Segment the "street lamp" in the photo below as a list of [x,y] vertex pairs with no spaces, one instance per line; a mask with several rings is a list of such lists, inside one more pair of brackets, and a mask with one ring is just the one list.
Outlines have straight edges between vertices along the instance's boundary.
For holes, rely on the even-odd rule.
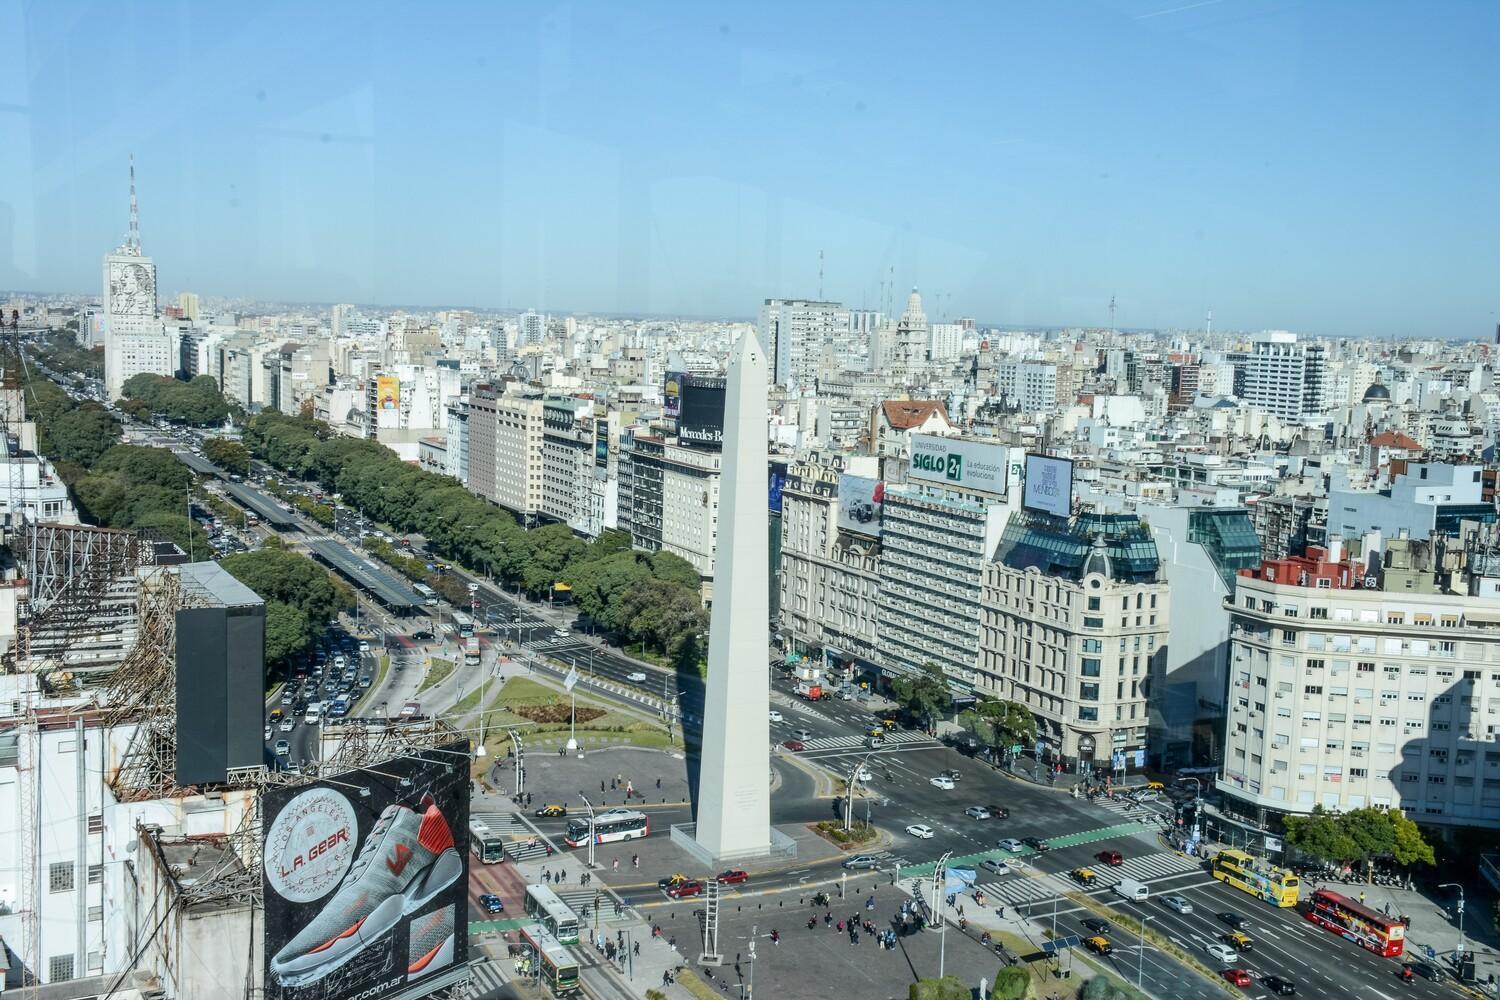
[[591,870],[595,867],[595,845],[594,824],[594,810],[587,796],[579,794],[587,812],[589,825],[588,865]]
[[951,850],[942,855],[936,864],[933,875],[933,900],[932,913],[940,922],[940,959],[939,978],[943,978],[945,965],[945,949],[947,920],[944,913],[939,904],[940,900],[939,889],[946,891],[946,865],[953,854]]
[[1457,888],[1459,892],[1459,899],[1457,907],[1457,912],[1459,920],[1459,934],[1456,958],[1461,963],[1465,952],[1464,929],[1464,922],[1465,899],[1463,885],[1456,883],[1445,883],[1438,886],[1440,888]]
[[852,827],[852,795],[860,774],[865,768],[874,751],[870,750],[852,769],[846,782],[846,801],[844,813],[844,828],[847,832]]
[[1138,960],[1138,966],[1137,989],[1142,990],[1143,972],[1144,946],[1144,933],[1146,924],[1149,920],[1154,919],[1154,915],[1149,915],[1140,918],[1140,934]]

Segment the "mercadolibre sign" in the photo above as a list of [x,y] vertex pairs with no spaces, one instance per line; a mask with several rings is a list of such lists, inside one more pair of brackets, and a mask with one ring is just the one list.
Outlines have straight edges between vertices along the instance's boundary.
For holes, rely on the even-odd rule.
[[916,433],[911,439],[911,456],[908,474],[909,479],[959,486],[1001,494],[1007,493],[1009,464],[1006,446],[997,443],[979,442]]

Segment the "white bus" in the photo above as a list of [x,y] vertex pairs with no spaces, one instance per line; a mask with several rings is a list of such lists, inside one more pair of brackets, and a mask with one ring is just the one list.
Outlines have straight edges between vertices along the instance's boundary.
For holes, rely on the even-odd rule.
[[[595,843],[600,844],[647,837],[650,832],[649,818],[642,812],[618,808],[596,814],[592,822],[592,832]],[[563,841],[571,847],[582,847],[589,843],[591,823],[586,817],[569,821]]]
[[564,944],[577,944],[579,940],[579,919],[575,912],[548,886],[541,884],[528,884],[525,891],[524,910],[528,916],[542,923],[546,930]]
[[477,860],[485,864],[494,864],[504,861],[504,838],[494,832],[481,820],[470,820],[470,844],[472,852]]
[[424,605],[431,606],[436,606],[439,602],[438,596],[434,590],[425,584],[416,582],[413,586],[414,591],[422,597]]
[[474,635],[475,631],[475,622],[471,616],[461,611],[454,611],[451,617],[460,637],[469,637]]

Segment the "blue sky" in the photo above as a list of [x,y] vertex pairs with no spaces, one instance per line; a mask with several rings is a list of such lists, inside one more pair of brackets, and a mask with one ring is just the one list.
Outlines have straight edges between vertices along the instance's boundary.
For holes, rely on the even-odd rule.
[[0,3],[0,26],[14,54],[0,68],[0,287],[81,292],[98,288],[101,255],[124,237],[126,158],[137,155],[144,246],[158,261],[161,289],[269,299],[748,317],[761,297],[818,294],[818,251],[823,250],[826,296],[877,308],[883,281],[922,288],[930,312],[1003,324],[1104,324],[1113,294],[1121,326],[1197,326],[1212,307],[1217,328],[1284,327],[1322,335],[1483,336],[1496,324],[1500,263],[1500,58],[1500,4],[1135,0],[1089,3],[408,4]]

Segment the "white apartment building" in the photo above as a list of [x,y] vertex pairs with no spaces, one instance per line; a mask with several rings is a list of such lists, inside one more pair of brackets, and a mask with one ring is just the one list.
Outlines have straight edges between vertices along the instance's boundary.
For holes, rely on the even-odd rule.
[[586,398],[564,397],[546,399],[543,406],[542,497],[540,512],[545,517],[565,523],[581,534],[588,534],[595,460],[595,441],[593,423],[593,401]]
[[1001,397],[1028,413],[1046,413],[1056,410],[1058,401],[1058,383],[1057,368],[1056,364],[1034,361],[1003,361],[996,365],[997,390]]
[[543,462],[544,434],[544,404],[540,398],[501,396],[495,399],[491,412],[494,420],[492,466],[494,474],[492,500],[530,520],[544,509]]
[[718,449],[680,445],[675,438],[643,433],[623,433],[618,470],[619,527],[631,533],[633,546],[646,552],[669,551],[691,562],[704,580],[704,591],[707,596],[712,584],[718,517],[721,455]]
[[1245,363],[1245,386],[1242,398],[1257,408],[1268,412],[1285,421],[1314,421],[1320,418],[1328,407],[1328,384],[1326,348],[1322,344],[1299,342],[1296,334],[1284,331],[1268,331],[1255,337]]
[[1361,566],[1312,549],[1310,559],[1269,561],[1254,575],[1241,575],[1232,602],[1229,714],[1223,770],[1217,782],[1228,809],[1264,824],[1274,814],[1306,814],[1319,805],[1332,810],[1397,807],[1422,824],[1500,827],[1500,602],[1491,596],[1384,590],[1386,572],[1378,573],[1369,587]]
[[765,299],[760,309],[758,327],[761,342],[773,360],[772,383],[786,387],[789,393],[812,394],[825,356],[832,357],[837,349],[848,344],[851,315],[841,303],[792,299]]

